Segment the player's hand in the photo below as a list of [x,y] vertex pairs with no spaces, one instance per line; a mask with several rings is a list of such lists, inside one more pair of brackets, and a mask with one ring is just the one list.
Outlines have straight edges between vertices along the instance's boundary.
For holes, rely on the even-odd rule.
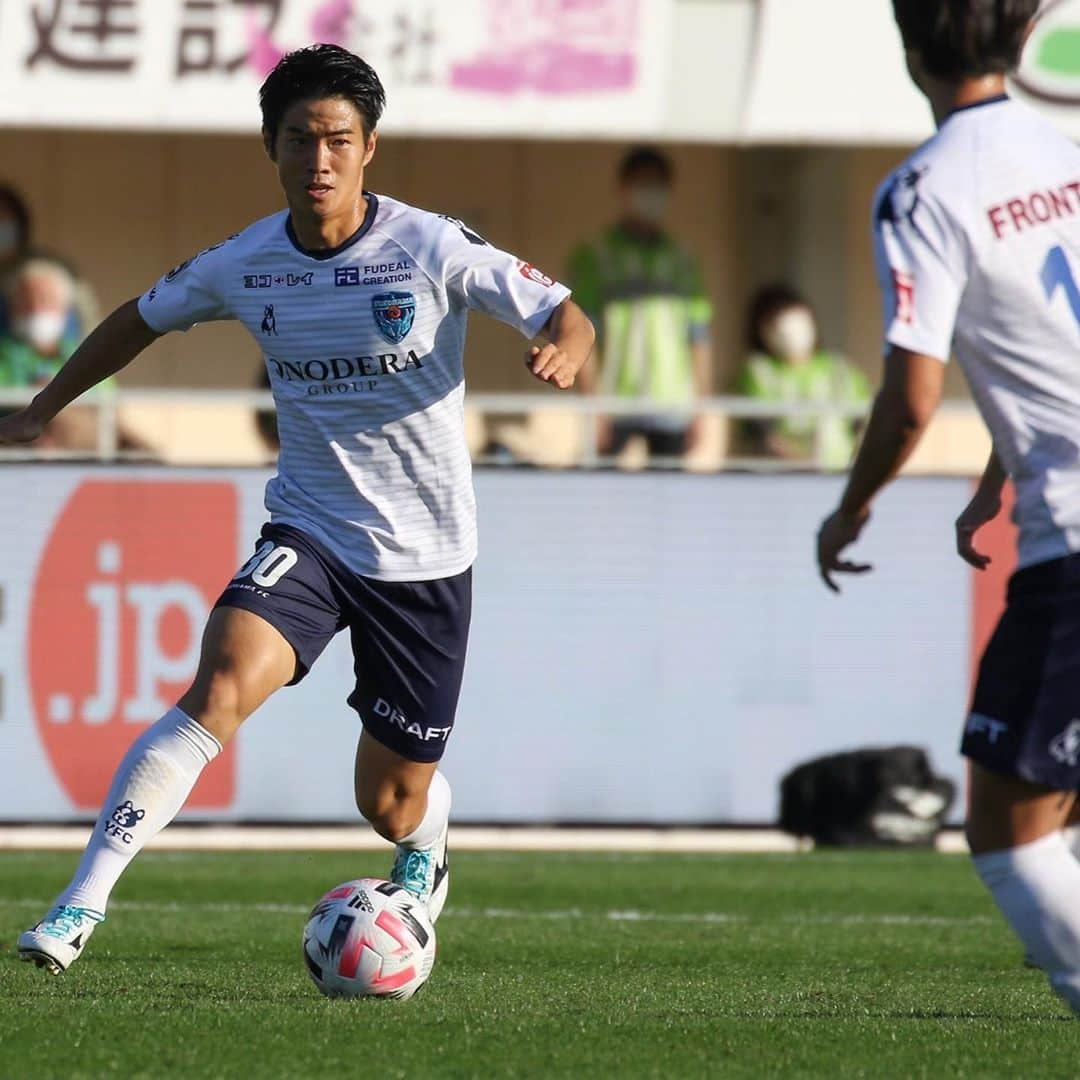
[[956,540],[957,551],[961,558],[980,571],[985,569],[992,561],[990,557],[977,551],[973,544],[975,534],[981,527],[994,519],[1002,509],[1002,501],[999,494],[985,494],[979,490],[955,522]]
[[38,438],[44,431],[45,423],[27,407],[16,412],[0,418],[0,445],[23,444],[31,442]]
[[869,511],[864,511],[859,517],[854,517],[838,509],[824,521],[817,535],[817,557],[820,575],[825,584],[831,591],[839,593],[840,589],[833,579],[833,574],[864,574],[873,569],[871,564],[842,560],[839,553],[857,540],[870,517]]
[[526,363],[533,375],[542,381],[552,384],[559,389],[568,389],[574,386],[577,375],[587,358],[576,359],[566,350],[550,343],[543,346],[532,346],[526,356]]

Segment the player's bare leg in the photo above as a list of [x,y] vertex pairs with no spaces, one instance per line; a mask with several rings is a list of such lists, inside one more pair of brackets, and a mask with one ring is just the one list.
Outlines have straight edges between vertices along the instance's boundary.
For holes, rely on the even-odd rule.
[[211,614],[205,631],[199,667],[193,684],[178,702],[178,707],[198,722],[223,745],[230,740],[243,722],[273,693],[288,683],[295,675],[296,663],[294,650],[279,631],[258,615],[243,609],[219,606]]
[[199,667],[194,683],[177,705],[139,736],[121,761],[86,850],[73,879],[44,918],[18,938],[19,956],[57,975],[79,956],[95,926],[104,919],[109,895],[124,869],[147,842],[176,816],[204,768],[258,706],[293,677],[296,662],[293,649],[270,623],[247,611],[220,606],[212,612],[205,630]]
[[1076,793],[1057,791],[989,771],[973,761],[971,765],[967,836],[976,868],[1009,923],[1025,947],[1031,962],[1045,971],[1054,990],[1075,1010],[1080,1012],[1080,910],[1075,901],[1080,892],[1080,864],[1069,849],[1062,832],[1076,804]]
[[432,922],[437,919],[445,903],[449,881],[447,839],[451,797],[449,784],[435,763],[411,761],[382,744],[365,731],[361,735],[357,750],[355,769],[355,789],[358,808],[379,834],[397,845],[391,879],[425,902]]

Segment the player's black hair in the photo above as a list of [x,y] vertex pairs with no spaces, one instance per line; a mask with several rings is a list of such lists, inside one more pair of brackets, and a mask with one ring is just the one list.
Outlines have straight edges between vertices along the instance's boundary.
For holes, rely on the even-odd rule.
[[330,44],[316,44],[286,54],[264,81],[259,92],[264,131],[270,143],[274,142],[283,115],[297,101],[310,99],[341,98],[353,103],[362,118],[365,138],[375,130],[386,104],[385,91],[374,69],[360,57],[339,46]]
[[667,183],[671,184],[674,178],[674,168],[670,159],[658,149],[650,146],[635,146],[626,153],[619,164],[617,175],[620,182],[625,183],[640,173],[645,172],[659,173]]
[[906,49],[918,54],[927,74],[947,80],[1010,72],[1018,66],[1028,28],[1038,11],[1040,0],[893,0],[895,15]]
[[748,308],[746,326],[746,339],[750,352],[767,354],[769,350],[761,335],[761,327],[770,320],[789,308],[802,307],[813,310],[807,299],[793,287],[780,283],[765,285],[753,295]]
[[14,219],[18,235],[18,256],[24,256],[29,249],[31,234],[31,218],[27,204],[14,187],[6,184],[0,184],[0,204],[9,211]]

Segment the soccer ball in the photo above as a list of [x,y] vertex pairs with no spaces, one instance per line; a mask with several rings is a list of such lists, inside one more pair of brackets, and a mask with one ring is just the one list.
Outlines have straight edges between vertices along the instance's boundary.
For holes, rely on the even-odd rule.
[[331,998],[383,997],[407,1000],[427,981],[435,961],[436,934],[423,904],[399,885],[379,879],[365,878],[343,883],[325,894],[313,908],[303,933],[303,959],[317,988]]

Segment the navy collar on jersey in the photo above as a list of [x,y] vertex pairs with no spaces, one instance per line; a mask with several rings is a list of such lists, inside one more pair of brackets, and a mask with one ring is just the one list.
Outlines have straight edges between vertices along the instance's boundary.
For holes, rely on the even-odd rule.
[[959,107],[955,108],[948,113],[946,119],[960,113],[1011,100],[1010,97],[1006,92],[993,96],[981,99]]
[[378,201],[377,196],[364,190],[363,195],[368,199],[367,208],[364,219],[358,229],[339,245],[330,249],[310,250],[305,248],[299,243],[292,226],[291,215],[287,218],[285,228],[288,238],[296,250],[301,254],[309,258],[322,261],[335,257],[349,248],[365,236],[374,224],[378,209]]

